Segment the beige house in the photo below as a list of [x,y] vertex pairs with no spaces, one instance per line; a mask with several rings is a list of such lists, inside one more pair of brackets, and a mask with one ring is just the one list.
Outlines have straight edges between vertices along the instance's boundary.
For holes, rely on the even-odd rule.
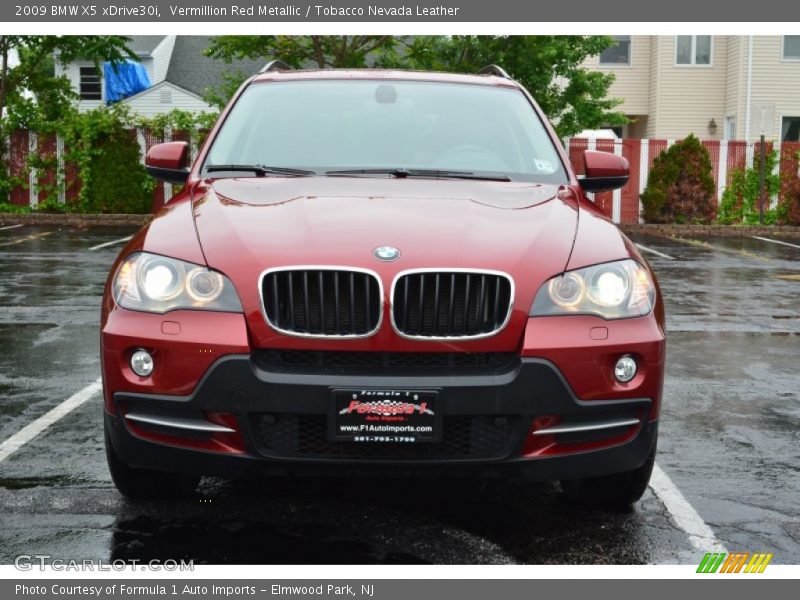
[[800,141],[800,36],[634,36],[615,36],[617,44],[586,62],[588,67],[617,76],[609,95],[624,100],[620,108],[633,122],[616,130],[621,137],[678,139],[692,133],[704,139],[756,139],[763,133],[769,140]]

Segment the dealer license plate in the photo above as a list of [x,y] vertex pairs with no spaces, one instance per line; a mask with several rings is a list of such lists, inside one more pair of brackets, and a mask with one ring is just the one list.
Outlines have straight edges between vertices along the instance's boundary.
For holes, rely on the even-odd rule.
[[329,418],[329,435],[332,440],[339,441],[370,443],[391,443],[396,444],[440,441],[440,418],[437,391],[397,390],[334,389],[333,394],[332,413]]

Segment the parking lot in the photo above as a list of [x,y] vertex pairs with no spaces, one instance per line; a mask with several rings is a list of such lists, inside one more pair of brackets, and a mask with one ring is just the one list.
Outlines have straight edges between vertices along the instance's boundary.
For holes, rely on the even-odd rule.
[[790,246],[765,239],[636,237],[660,279],[668,314],[668,361],[656,473],[649,491],[630,513],[611,513],[574,508],[565,502],[554,484],[526,488],[513,483],[383,481],[380,485],[342,480],[203,480],[199,498],[184,502],[131,504],[113,489],[105,464],[99,386],[98,325],[101,293],[108,269],[132,229],[99,228],[86,230],[15,226],[0,229],[0,562],[9,563],[19,554],[47,554],[60,559],[193,559],[199,563],[697,563],[708,550],[774,552],[773,563],[800,563],[800,242],[788,240]]

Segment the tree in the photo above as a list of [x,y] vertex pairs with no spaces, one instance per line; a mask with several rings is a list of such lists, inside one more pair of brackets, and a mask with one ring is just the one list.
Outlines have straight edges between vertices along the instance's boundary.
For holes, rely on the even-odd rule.
[[[54,70],[54,58],[65,64],[77,59],[93,61],[98,69],[102,61],[121,61],[127,58],[137,59],[127,46],[129,38],[122,36],[70,36],[0,35],[0,124],[10,123],[16,126],[24,125],[35,115],[50,120],[58,119],[76,97],[66,77],[56,77]],[[11,65],[12,54],[16,54],[17,64]]]
[[[216,37],[205,51],[206,55],[230,64],[239,59],[247,59],[280,60],[295,68],[307,67],[313,65],[320,69],[329,68],[362,68],[367,66],[367,57],[371,55],[382,55],[391,52],[398,41],[392,36],[291,36],[269,35],[264,36],[230,35]],[[237,70],[233,70],[223,75],[223,81],[218,87],[205,90],[204,99],[211,104],[222,108],[241,84],[249,75]]]
[[297,68],[313,63],[319,68],[356,68],[368,66],[366,60],[369,55],[390,51],[398,41],[392,36],[288,36],[272,35],[270,36],[220,36],[214,39],[206,51],[206,55],[231,63],[234,59],[250,58],[277,59]]
[[203,90],[202,97],[205,102],[221,110],[225,107],[241,85],[253,73],[246,73],[241,70],[231,70],[222,73],[221,82],[216,86],[207,87]]
[[[311,63],[320,68],[364,67],[370,64],[378,67],[403,68],[472,73],[489,64],[501,65],[533,94],[562,137],[573,135],[583,129],[628,122],[623,114],[612,110],[621,101],[607,98],[608,89],[614,79],[613,75],[590,71],[582,65],[588,57],[598,54],[614,42],[607,36],[429,36],[407,37],[377,36],[222,36],[215,39],[207,51],[208,55],[229,62],[241,58],[279,59],[294,67],[301,67]],[[227,97],[244,77],[226,83],[225,89],[209,97],[219,102],[220,98]]]
[[[27,35],[0,35],[0,156],[5,156],[8,132],[16,128],[28,127],[41,132],[53,131],[74,108],[74,101],[77,97],[66,76],[55,76],[55,59],[65,64],[79,58],[93,61],[98,69],[101,61],[119,61],[136,56],[127,48],[129,38],[122,36],[49,36]],[[0,163],[0,197],[4,196],[11,185],[7,171],[7,166],[4,161]]]
[[614,79],[613,75],[589,70],[583,66],[586,59],[599,53],[614,43],[608,36],[515,36],[452,36],[414,37],[394,48],[378,62],[383,65],[392,67],[392,56],[399,57],[399,62],[418,69],[473,73],[490,64],[500,65],[515,79],[528,89],[551,121],[562,138],[573,135],[584,129],[627,123],[625,115],[613,110],[622,101],[606,97]]
[[[291,67],[298,68],[305,67],[311,64],[321,69],[330,68],[358,68],[367,66],[367,56],[390,54],[398,40],[388,35],[225,35],[214,38],[204,54],[230,64],[235,60],[246,59],[281,60]],[[203,99],[210,104],[223,108],[249,74],[238,70],[232,70],[223,74],[222,81],[217,87],[205,89]]]

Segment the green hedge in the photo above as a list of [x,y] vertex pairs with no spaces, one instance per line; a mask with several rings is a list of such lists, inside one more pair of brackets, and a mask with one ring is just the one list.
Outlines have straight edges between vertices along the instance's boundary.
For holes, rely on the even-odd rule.
[[[156,182],[146,174],[135,133],[135,128],[143,128],[159,136],[166,131],[179,130],[191,132],[195,143],[201,143],[218,115],[209,113],[195,114],[177,110],[151,119],[146,119],[131,114],[126,107],[119,104],[83,112],[73,111],[57,122],[40,121],[33,123],[31,131],[41,135],[61,135],[64,141],[63,168],[70,168],[69,180],[63,171],[58,173],[57,182],[36,190],[44,198],[34,210],[49,212],[104,213],[129,213],[142,214],[150,212]],[[9,193],[16,186],[28,187],[27,175],[10,177],[4,169],[0,169],[0,212],[31,212],[30,208],[7,204]],[[26,160],[26,171],[31,168],[55,170],[60,168],[52,158],[46,159],[31,153]],[[58,198],[66,194],[66,188],[78,185],[77,199],[64,203],[59,203]]]

